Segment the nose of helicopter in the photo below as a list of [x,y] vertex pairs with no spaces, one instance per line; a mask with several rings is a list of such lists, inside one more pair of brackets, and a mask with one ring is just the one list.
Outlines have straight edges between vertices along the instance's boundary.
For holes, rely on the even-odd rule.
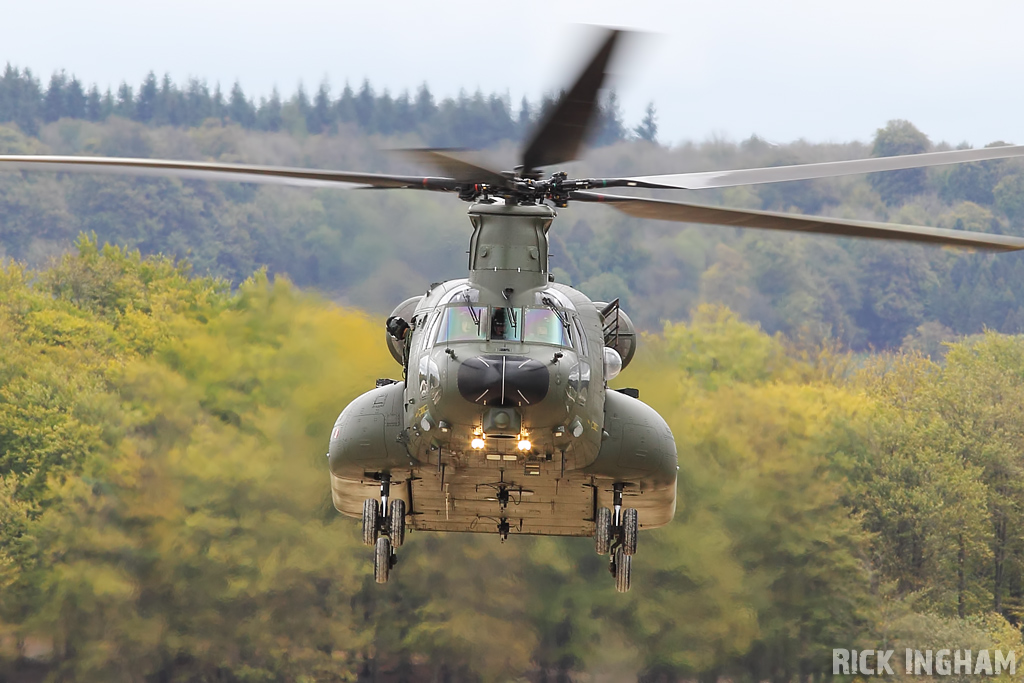
[[523,356],[511,355],[483,355],[468,359],[460,365],[457,378],[459,392],[467,401],[488,406],[528,406],[542,401],[547,394],[550,378],[549,369],[540,361]]

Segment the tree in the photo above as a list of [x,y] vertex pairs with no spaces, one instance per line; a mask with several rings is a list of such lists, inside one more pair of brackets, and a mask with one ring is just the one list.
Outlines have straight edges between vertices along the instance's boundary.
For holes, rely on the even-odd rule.
[[158,105],[158,86],[154,71],[150,71],[145,78],[139,90],[135,108],[135,119],[144,123],[152,121],[158,113],[157,109]]
[[652,143],[656,143],[658,128],[656,118],[656,111],[653,102],[647,105],[644,118],[634,129],[634,134],[640,139]]
[[43,105],[43,117],[45,121],[50,122],[56,121],[67,114],[67,106],[65,89],[67,85],[67,75],[63,72],[55,72],[51,77]]
[[[872,155],[878,157],[923,153],[930,149],[931,144],[927,136],[906,120],[890,120],[885,127],[877,130],[872,149]],[[874,174],[869,175],[869,181],[885,202],[890,205],[896,205],[910,197],[925,191],[927,177],[924,169],[908,169]]]
[[1021,234],[1024,230],[1024,174],[1017,173],[1006,176],[1000,180],[993,190],[994,201],[996,208],[1000,211],[1010,220],[1014,230],[1014,234]]
[[227,109],[228,117],[240,125],[249,128],[253,127],[256,121],[256,111],[252,104],[245,96],[240,84],[237,80],[233,86],[230,94]]

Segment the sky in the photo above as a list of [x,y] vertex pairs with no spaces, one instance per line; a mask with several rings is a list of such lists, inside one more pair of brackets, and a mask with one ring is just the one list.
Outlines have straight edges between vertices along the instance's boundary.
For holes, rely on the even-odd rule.
[[649,101],[656,106],[660,141],[671,144],[714,137],[741,140],[755,134],[772,142],[870,140],[876,129],[897,118],[910,120],[933,140],[981,146],[995,140],[1024,143],[1024,50],[1020,50],[1020,28],[1024,23],[1024,2],[984,0],[737,0],[654,2],[649,0],[521,1],[504,3],[320,0],[89,0],[8,0],[0,6],[0,61],[31,69],[45,81],[54,70],[65,69],[83,81],[115,88],[123,79],[136,87],[150,69],[180,82],[195,76],[229,89],[237,79],[248,95],[267,95],[275,86],[287,97],[301,81],[310,92],[326,80],[336,96],[347,81],[356,87],[368,78],[376,90],[413,91],[426,81],[437,98],[477,89],[536,99],[571,80],[593,36],[581,23],[638,29],[645,37],[620,61],[616,83],[627,125],[638,124]]

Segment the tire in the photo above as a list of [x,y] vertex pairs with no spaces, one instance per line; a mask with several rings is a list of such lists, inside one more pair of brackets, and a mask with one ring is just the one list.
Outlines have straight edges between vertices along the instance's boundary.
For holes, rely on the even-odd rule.
[[611,528],[612,514],[610,508],[602,507],[597,510],[594,536],[595,542],[595,548],[598,555],[605,555],[609,553],[611,542]]
[[376,583],[383,584],[388,582],[391,564],[391,541],[386,537],[379,537],[376,542],[374,562],[374,571]]
[[394,548],[400,548],[404,542],[406,523],[405,517],[406,513],[406,505],[404,500],[398,499],[393,499],[390,504],[390,512],[389,517],[391,542]]
[[622,548],[618,548],[615,552],[615,573],[616,591],[622,593],[628,592],[630,588],[631,570],[631,556],[624,553]]
[[623,537],[623,548],[625,555],[630,556],[634,555],[637,551],[638,535],[639,528],[638,519],[638,510],[631,508],[622,511]]
[[376,499],[366,499],[364,503],[362,516],[363,528],[363,543],[367,546],[374,546],[378,540],[380,505]]

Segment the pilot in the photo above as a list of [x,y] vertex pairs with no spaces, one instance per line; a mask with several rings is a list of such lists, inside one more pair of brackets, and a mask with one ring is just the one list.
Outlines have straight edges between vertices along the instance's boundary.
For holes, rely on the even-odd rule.
[[496,308],[494,312],[491,325],[491,340],[502,340],[506,339],[506,312],[504,308]]
[[395,340],[401,343],[403,356],[403,379],[406,378],[408,371],[409,349],[408,338],[410,329],[410,325],[402,318],[398,316],[390,316],[386,322],[386,329],[389,335]]
[[530,331],[530,338],[536,340],[546,342],[552,342],[552,338],[550,322],[547,318],[541,318],[534,323],[533,330]]
[[392,316],[387,319],[386,324],[386,329],[390,336],[397,341],[404,342],[410,328],[409,324],[402,318],[398,316]]

